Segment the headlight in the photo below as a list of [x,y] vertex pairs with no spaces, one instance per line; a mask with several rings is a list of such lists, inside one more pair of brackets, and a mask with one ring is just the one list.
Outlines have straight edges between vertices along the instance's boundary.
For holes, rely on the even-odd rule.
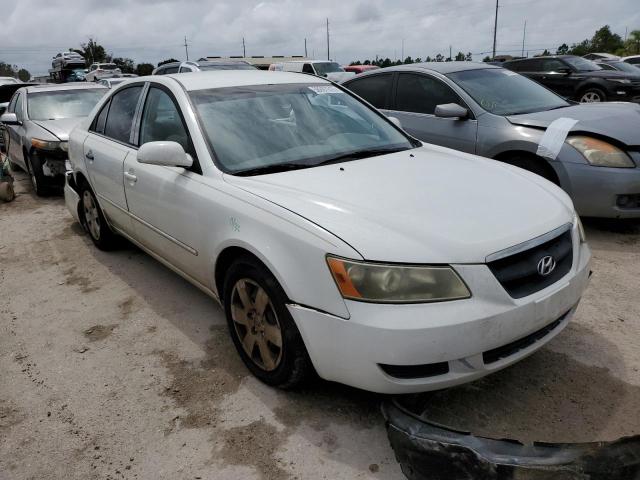
[[340,291],[343,297],[354,300],[384,303],[418,303],[469,298],[471,293],[458,275],[451,267],[406,266],[377,264],[343,259],[329,256],[327,262]]
[[57,141],[49,141],[36,138],[33,138],[31,141],[32,146],[39,149],[46,150],[55,150],[61,147],[60,146],[61,142]]
[[625,152],[613,145],[601,140],[595,138],[584,136],[571,136],[566,141],[583,155],[584,157],[591,165],[605,167],[632,168],[636,166]]
[[59,142],[59,148],[64,151],[67,152],[68,152],[68,142],[66,141],[63,141]]
[[623,84],[631,84],[631,80],[627,79],[619,79],[609,78],[606,80],[610,81]]
[[575,222],[577,225],[578,230],[579,234],[579,238],[581,243],[586,243],[586,235],[581,221],[579,216],[576,214],[575,218]]

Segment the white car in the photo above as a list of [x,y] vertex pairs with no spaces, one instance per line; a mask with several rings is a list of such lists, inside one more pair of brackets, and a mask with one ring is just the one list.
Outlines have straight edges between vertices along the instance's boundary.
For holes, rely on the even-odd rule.
[[396,393],[437,389],[470,381],[512,364],[540,348],[567,325],[589,280],[590,252],[569,197],[552,183],[519,168],[417,141],[355,95],[323,79],[294,73],[255,71],[214,71],[146,77],[115,87],[71,135],[69,143],[72,172],[67,173],[64,199],[72,215],[85,226],[97,248],[111,249],[115,235],[123,236],[222,303],[237,350],[250,371],[267,384],[286,387],[302,382],[314,369],[322,378],[377,392]]
[[270,65],[269,71],[283,71],[305,73],[324,77],[335,82],[342,82],[356,75],[352,72],[346,72],[338,63],[330,61],[312,60],[301,60],[297,61],[288,61],[275,64],[273,70]]
[[96,82],[104,78],[110,77],[117,76],[121,75],[121,71],[116,64],[112,63],[94,63],[89,67],[89,71],[85,74],[85,80],[88,82]]

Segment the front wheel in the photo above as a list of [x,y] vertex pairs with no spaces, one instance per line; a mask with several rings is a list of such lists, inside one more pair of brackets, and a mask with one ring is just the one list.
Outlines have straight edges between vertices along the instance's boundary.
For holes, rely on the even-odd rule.
[[37,155],[33,155],[25,154],[25,163],[27,168],[27,172],[30,178],[30,181],[37,196],[44,196],[50,191],[46,185],[46,180],[43,172],[41,159],[39,159]]
[[249,370],[264,383],[282,388],[289,388],[299,385],[311,375],[313,369],[301,336],[287,308],[286,295],[274,277],[260,262],[249,256],[238,260],[231,266],[226,275],[223,292],[225,311],[231,336],[238,353]]
[[606,94],[602,90],[595,88],[589,88],[581,93],[579,97],[579,102],[584,103],[597,103],[606,101]]
[[94,195],[89,186],[85,184],[81,187],[80,197],[81,205],[80,212],[81,222],[89,234],[94,244],[101,250],[111,250],[116,246],[117,238],[107,223],[99,205]]

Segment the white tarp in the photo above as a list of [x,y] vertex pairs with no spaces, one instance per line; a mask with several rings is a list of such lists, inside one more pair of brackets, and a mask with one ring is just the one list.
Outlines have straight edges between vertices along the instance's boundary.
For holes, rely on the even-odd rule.
[[537,155],[554,160],[559,153],[569,132],[578,121],[579,120],[563,117],[555,120],[550,124],[540,140],[537,151]]

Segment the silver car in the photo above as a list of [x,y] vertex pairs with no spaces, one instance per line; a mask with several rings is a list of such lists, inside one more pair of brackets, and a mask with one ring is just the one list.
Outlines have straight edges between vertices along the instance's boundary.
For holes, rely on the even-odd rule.
[[37,85],[20,88],[13,95],[5,113],[0,118],[0,122],[4,128],[4,140],[8,158],[14,168],[18,167],[29,173],[34,189],[38,195],[46,194],[53,186],[63,186],[66,167],[69,134],[76,124],[89,114],[92,109],[108,90],[105,86],[80,84]]
[[[561,186],[572,198],[578,212],[584,216],[624,218],[640,218],[640,105],[629,103],[577,104],[565,100],[536,82],[509,70],[483,63],[461,62],[438,62],[392,67],[365,73],[342,84],[383,111],[386,115],[397,118],[408,133],[423,141],[502,161],[536,173]],[[539,146],[549,125],[556,120],[565,117],[579,121],[568,130],[566,140],[558,145],[559,151],[553,155],[539,156]]]

